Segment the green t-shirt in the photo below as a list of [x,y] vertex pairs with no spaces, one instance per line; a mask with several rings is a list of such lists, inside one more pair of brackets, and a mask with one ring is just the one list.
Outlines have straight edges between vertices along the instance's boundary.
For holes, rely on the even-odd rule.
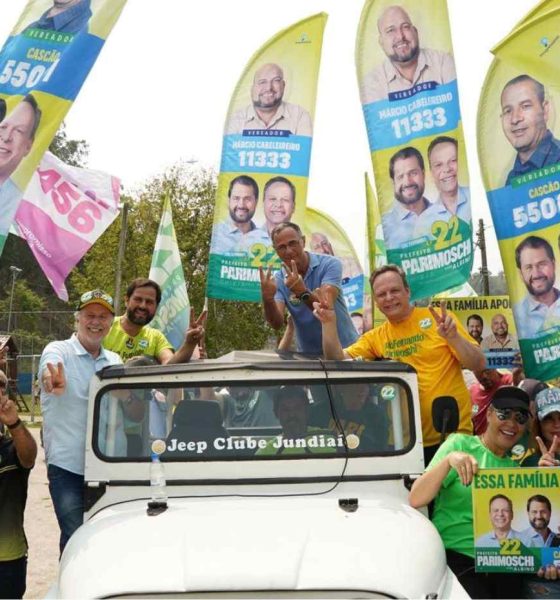
[[[432,522],[440,534],[446,549],[452,550],[474,558],[473,510],[472,505],[472,487],[463,485],[455,469],[451,469],[444,480],[436,498]],[[428,471],[441,462],[446,456],[455,451],[464,452],[471,455],[477,460],[479,468],[511,468],[519,465],[509,457],[500,457],[494,454],[483,445],[478,436],[472,436],[464,434],[451,434],[438,450],[427,468]]]
[[[24,513],[27,497],[29,470],[24,468],[20,465],[14,445],[11,439],[4,437],[0,439],[0,562],[19,559],[27,553],[27,544],[23,527]],[[2,587],[0,580],[0,592]]]
[[120,321],[121,317],[115,317],[114,321],[108,334],[103,341],[104,348],[111,350],[119,354],[123,362],[132,357],[145,355],[153,357],[157,359],[162,350],[169,348],[173,351],[173,347],[168,341],[162,332],[153,328],[145,325],[135,337],[130,336],[122,329]]

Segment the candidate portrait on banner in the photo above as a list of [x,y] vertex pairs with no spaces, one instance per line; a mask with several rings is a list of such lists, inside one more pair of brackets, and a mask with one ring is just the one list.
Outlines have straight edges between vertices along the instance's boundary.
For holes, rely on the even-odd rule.
[[410,3],[406,5],[393,5],[383,9],[377,18],[375,31],[372,24],[369,34],[376,39],[384,55],[382,62],[366,73],[361,86],[362,103],[366,104],[391,97],[398,97],[398,93],[406,91],[412,88],[426,89],[455,80],[456,74],[453,56],[444,50],[428,48],[423,41],[430,38],[430,31],[419,32],[413,20],[414,4]]

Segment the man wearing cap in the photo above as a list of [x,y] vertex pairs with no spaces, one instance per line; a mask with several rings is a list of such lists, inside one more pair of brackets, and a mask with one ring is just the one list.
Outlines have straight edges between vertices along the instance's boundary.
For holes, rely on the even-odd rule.
[[[0,540],[0,598],[22,598],[26,588],[27,552],[27,542],[23,526],[29,473],[36,459],[37,447],[34,439],[18,416],[17,406],[7,395],[8,380],[4,372],[0,371]],[[6,427],[9,432],[9,437],[5,435]]]
[[83,494],[86,428],[89,385],[93,375],[106,366],[122,363],[119,355],[102,347],[102,341],[109,331],[114,315],[113,298],[100,289],[84,293],[80,298],[75,315],[77,331],[67,340],[50,342],[44,349],[39,364],[39,377],[41,388],[41,403],[43,419],[43,435],[50,492],[61,532],[60,541],[61,554],[70,537],[83,521]]

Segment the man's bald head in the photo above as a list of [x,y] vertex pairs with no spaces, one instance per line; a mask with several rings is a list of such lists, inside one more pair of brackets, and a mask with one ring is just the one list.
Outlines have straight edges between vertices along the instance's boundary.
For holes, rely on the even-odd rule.
[[390,6],[383,11],[377,22],[379,34],[379,43],[388,58],[395,63],[408,63],[417,61],[419,50],[419,43],[418,32],[416,28],[413,24],[409,15],[401,6]]

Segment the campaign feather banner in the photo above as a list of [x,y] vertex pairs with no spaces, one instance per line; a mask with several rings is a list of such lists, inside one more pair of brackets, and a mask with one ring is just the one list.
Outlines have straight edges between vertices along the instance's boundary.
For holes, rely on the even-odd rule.
[[257,51],[244,70],[233,93],[225,124],[221,164],[216,195],[215,213],[210,252],[207,287],[207,297],[246,301],[260,301],[259,267],[279,269],[280,263],[271,243],[270,234],[275,225],[288,221],[304,224],[317,83],[326,15],[321,13],[301,21],[277,34]]
[[457,81],[450,34],[446,0],[417,0],[397,5],[388,0],[367,0],[362,11],[356,42],[356,65],[362,105],[368,136],[388,262],[399,264],[407,274],[413,299],[423,298],[468,281],[473,259],[471,204],[466,156],[459,104]]
[[548,381],[560,375],[560,288],[557,283],[556,266],[559,254],[560,216],[560,146],[558,117],[560,94],[558,83],[560,72],[560,10],[558,2],[545,2],[530,13],[493,51],[495,55],[481,92],[477,123],[479,160],[506,276],[526,376]]

